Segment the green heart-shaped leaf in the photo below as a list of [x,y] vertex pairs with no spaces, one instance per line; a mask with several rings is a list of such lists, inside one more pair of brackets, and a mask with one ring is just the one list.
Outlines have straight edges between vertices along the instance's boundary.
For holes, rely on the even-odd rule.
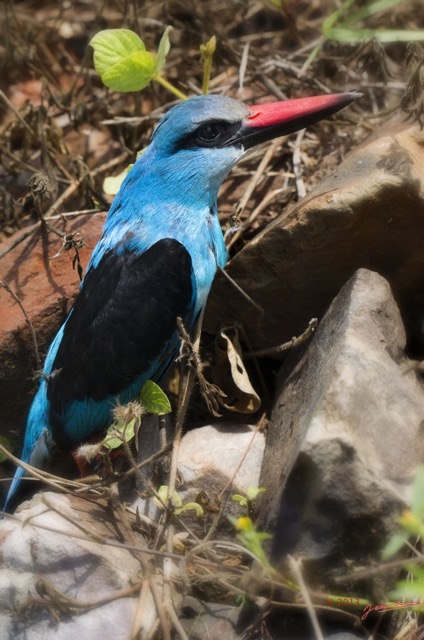
[[140,394],[140,402],[147,413],[162,415],[170,413],[172,409],[168,398],[159,386],[149,379],[143,387]]
[[94,50],[94,65],[104,84],[114,90],[124,92],[137,91],[147,86],[156,74],[156,59],[150,52],[146,51],[144,43],[138,35],[132,31],[125,29],[107,29],[99,32],[91,39],[90,43]]
[[91,39],[89,44],[94,48],[94,62],[96,71],[102,76],[113,66],[128,56],[134,53],[145,51],[145,45],[139,36],[131,30],[123,29],[107,29],[99,32]]
[[138,91],[146,87],[156,75],[156,62],[154,56],[150,52],[144,51],[138,51],[124,58],[109,69],[102,76],[103,83],[110,88],[116,91],[123,92]]

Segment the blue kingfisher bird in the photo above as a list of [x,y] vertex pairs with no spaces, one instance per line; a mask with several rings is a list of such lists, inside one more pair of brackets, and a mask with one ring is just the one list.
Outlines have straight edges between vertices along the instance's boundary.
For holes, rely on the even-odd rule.
[[[113,407],[135,399],[148,378],[161,384],[181,345],[176,320],[181,317],[187,330],[191,330],[205,305],[217,268],[225,268],[228,255],[218,217],[217,198],[219,187],[234,165],[254,146],[274,138],[299,130],[339,111],[358,97],[358,93],[342,93],[248,106],[228,97],[213,95],[194,97],[175,106],[161,119],[144,154],[133,165],[111,207],[100,239],[93,252],[76,301],[49,348],[38,389],[29,412],[21,459],[42,469],[54,446],[70,451],[110,425]],[[24,471],[18,467],[8,493],[6,506],[15,492]]]

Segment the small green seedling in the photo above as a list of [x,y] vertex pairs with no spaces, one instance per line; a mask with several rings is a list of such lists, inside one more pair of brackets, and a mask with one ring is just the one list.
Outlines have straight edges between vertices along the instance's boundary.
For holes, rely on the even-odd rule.
[[200,50],[203,60],[203,80],[202,91],[204,95],[208,94],[210,78],[212,63],[213,56],[215,52],[216,48],[216,36],[212,36],[210,40],[204,44],[200,45]]
[[[411,508],[403,511],[397,521],[401,528],[399,532],[394,534],[383,549],[382,554],[382,558],[386,560],[390,558],[404,547],[411,537],[424,539],[424,466],[417,468],[413,484],[412,493]],[[396,584],[390,595],[394,599],[413,600],[419,602],[424,602],[424,568],[409,563],[405,558],[405,567],[410,573],[410,578],[407,580],[400,580]],[[414,607],[414,609],[424,610],[424,607]]]
[[169,503],[173,511],[174,515],[178,516],[187,514],[188,511],[194,511],[196,516],[200,517],[204,515],[204,512],[200,504],[193,502],[183,503],[181,498],[177,491],[173,492],[172,496],[168,498],[169,487],[166,485],[162,485],[157,492],[157,497],[153,498],[156,505],[163,509]]
[[392,8],[404,0],[369,0],[358,8],[356,0],[344,0],[337,9],[322,22],[322,36],[316,47],[312,50],[302,68],[302,74],[313,61],[327,40],[352,43],[362,43],[374,39],[381,43],[424,41],[424,29],[400,29],[372,28],[365,26],[361,26],[368,19],[377,14]]
[[[181,100],[187,99],[186,95],[161,75],[171,46],[169,37],[172,27],[168,26],[162,36],[156,55],[146,49],[144,42],[137,33],[127,29],[108,29],[98,32],[89,43],[94,49],[94,66],[102,81],[105,85],[113,90],[121,92],[134,92],[142,90],[149,85],[152,81],[156,81]],[[203,61],[203,94],[208,93],[213,56],[216,48],[216,39],[214,35],[209,41],[199,46]],[[105,178],[103,187],[106,194],[113,196],[117,194],[132,165],[116,176]],[[142,149],[136,159],[146,150]]]
[[403,547],[411,536],[424,538],[424,466],[417,468],[413,484],[412,491],[411,510],[404,510],[397,520],[398,524],[400,525],[401,529],[398,533],[394,534],[382,550],[382,558],[385,560],[389,559]]
[[143,41],[135,32],[127,29],[109,29],[98,32],[89,43],[94,48],[94,65],[104,84],[115,91],[124,92],[132,92],[142,90],[154,80],[159,83],[180,99],[185,100],[185,95],[161,75],[170,49],[170,42],[169,37],[172,27],[168,26],[162,36],[156,56],[147,50]]
[[262,566],[268,570],[273,570],[262,545],[264,541],[271,539],[271,535],[267,533],[258,531],[250,517],[245,516],[237,518],[229,517],[237,532],[236,536],[242,546],[243,546],[255,556]]
[[336,40],[340,42],[362,42],[374,38],[383,43],[398,42],[407,42],[420,40],[424,40],[424,30],[395,29],[375,28],[366,28],[358,27],[358,23],[371,17],[376,14],[392,8],[404,0],[376,0],[367,2],[362,6],[356,9],[357,0],[345,0],[336,11],[333,12],[327,19],[323,21],[322,28],[324,37],[328,39]]
[[232,500],[239,503],[240,507],[244,507],[247,508],[249,516],[252,515],[256,506],[256,500],[258,496],[266,491],[266,488],[260,487],[248,487],[246,495],[239,494],[235,494],[232,496]]
[[141,423],[141,418],[135,417],[128,422],[122,421],[114,422],[108,429],[102,444],[105,449],[112,450],[119,448],[124,442],[129,443],[134,437]]
[[141,424],[143,415],[149,414],[164,415],[170,413],[172,410],[168,397],[157,384],[149,379],[142,388],[139,398],[139,403],[130,403],[129,407],[131,410],[127,412],[124,418],[115,420],[108,430],[102,445],[107,449],[111,450],[119,448],[124,442],[129,443],[137,434]]

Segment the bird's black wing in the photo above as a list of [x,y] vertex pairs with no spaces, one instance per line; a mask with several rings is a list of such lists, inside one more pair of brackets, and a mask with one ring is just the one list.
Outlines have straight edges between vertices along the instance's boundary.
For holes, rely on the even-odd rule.
[[[107,397],[118,395],[126,390],[144,373],[153,369],[150,378],[167,368],[169,359],[175,351],[176,318],[180,316],[189,324],[193,321],[193,297],[192,263],[190,255],[181,243],[173,239],[162,239],[140,255],[127,251],[120,254],[108,250],[97,266],[89,269],[78,297],[65,325],[63,335],[54,360],[48,386],[51,426],[54,440],[59,444],[72,434],[63,434],[65,410],[74,402],[89,399],[101,404]],[[94,432],[98,430],[94,415],[92,427],[86,424],[83,431]]]

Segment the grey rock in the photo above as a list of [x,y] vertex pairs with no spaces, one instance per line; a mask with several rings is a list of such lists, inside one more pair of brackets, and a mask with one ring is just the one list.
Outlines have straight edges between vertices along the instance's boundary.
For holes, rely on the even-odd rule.
[[380,275],[360,269],[335,299],[321,323],[314,338],[293,368],[294,357],[281,373],[270,425],[260,484],[268,489],[259,504],[259,523],[274,533],[273,554],[278,559],[288,552],[301,554],[317,582],[321,584],[329,575],[346,571],[351,564],[366,565],[375,557],[394,528],[395,517],[401,507],[408,503],[411,477],[418,463],[424,461],[424,390],[414,371],[409,369],[403,354],[405,335],[400,315],[388,284]]
[[[120,532],[120,525],[104,507],[77,498],[47,492],[35,496],[31,502],[23,503],[16,515],[17,519],[6,519],[0,522],[0,636],[2,640],[48,640],[55,638],[62,640],[88,637],[92,640],[108,637],[125,640],[130,637],[133,622],[138,610],[137,595],[113,599],[118,592],[129,588],[142,577],[140,563],[130,551],[102,544],[103,539],[125,540],[125,532]],[[181,443],[180,468],[188,496],[202,490],[214,497],[233,479],[232,490],[241,493],[258,484],[265,443],[263,434],[246,425],[223,424],[199,428],[187,433]],[[236,619],[233,608],[212,604],[204,607],[195,622],[187,616],[187,624],[200,639],[206,628],[217,637],[231,638]],[[157,612],[148,589],[143,602],[142,637],[146,637],[157,621]],[[64,609],[57,604],[58,600],[65,601]],[[94,605],[86,609],[82,606],[89,603]]]
[[187,595],[183,600],[181,623],[184,629],[191,640],[203,640],[206,638],[209,640],[236,640],[241,637],[236,630],[237,623],[240,615],[240,608],[216,603],[203,602]]
[[[137,597],[112,598],[102,605],[85,608],[71,607],[68,611],[57,604],[59,598],[75,600],[84,605],[110,597],[140,580],[140,564],[130,551],[102,544],[102,540],[119,537],[119,525],[108,517],[100,505],[95,505],[74,497],[50,493],[38,494],[30,503],[24,503],[16,515],[19,520],[4,520],[0,522],[0,637],[4,640],[74,640],[78,638],[128,640],[137,606]],[[144,601],[143,629],[146,635],[158,617],[149,592]],[[94,541],[84,539],[91,535]]]
[[359,635],[350,631],[338,631],[340,632],[333,633],[330,635],[325,636],[325,640],[359,640],[365,636],[363,635]]
[[220,327],[241,321],[254,349],[278,346],[304,330],[312,317],[321,317],[339,290],[358,268],[365,267],[376,271],[389,280],[404,316],[422,295],[424,272],[422,241],[424,234],[424,132],[416,125],[407,127],[399,120],[370,141],[354,150],[341,164],[336,172],[321,182],[305,199],[271,223],[233,258],[227,268],[227,272],[264,312],[259,313],[257,307],[248,302],[222,274],[217,275],[209,300],[204,327],[214,335]]
[[[271,640],[316,640],[317,636],[314,631],[308,617],[299,615],[291,615],[287,612],[285,613],[271,615],[268,620],[267,631]],[[319,622],[324,640],[359,640],[369,638],[369,634],[364,630],[362,634],[360,631],[344,629],[342,624],[320,618]]]
[[[265,446],[265,438],[263,433],[255,431],[254,427],[243,424],[222,422],[222,423],[200,427],[187,432],[183,437],[178,459],[178,469],[181,475],[182,486],[180,488],[184,501],[194,500],[200,491],[204,491],[212,501],[231,483],[231,494],[237,493],[245,495],[249,487],[258,487]],[[226,505],[225,514],[238,514],[240,510],[239,506],[229,500]]]

